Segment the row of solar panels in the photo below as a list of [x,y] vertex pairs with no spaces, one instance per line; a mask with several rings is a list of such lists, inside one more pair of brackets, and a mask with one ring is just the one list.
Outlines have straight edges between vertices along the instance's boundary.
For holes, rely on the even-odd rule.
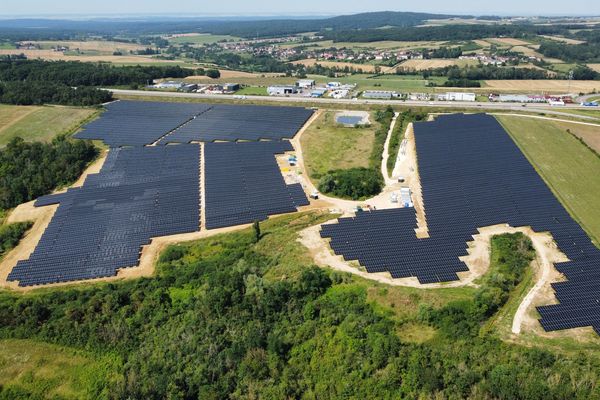
[[539,307],[542,326],[547,330],[591,326],[600,334],[600,251],[595,247],[582,229],[569,215],[508,135],[495,119],[486,115],[458,115],[439,116],[435,122],[415,123],[415,136],[425,213],[430,239],[418,239],[415,235],[415,215],[413,209],[399,209],[358,214],[355,218],[343,219],[337,224],[322,226],[321,236],[331,238],[332,250],[348,259],[357,259],[370,272],[389,271],[393,277],[416,276],[421,283],[440,282],[457,279],[456,272],[466,271],[466,265],[457,258],[466,254],[466,241],[470,240],[478,227],[500,224],[515,226],[530,226],[536,231],[550,231],[560,249],[572,261],[555,265],[570,281],[566,283],[558,283],[553,285],[560,304]]
[[86,125],[83,130],[75,135],[75,138],[101,140],[111,147],[132,146],[141,146],[155,143],[164,144],[172,143],[209,142],[217,140],[228,141],[248,140],[255,141],[263,139],[278,140],[285,138],[292,138],[313,114],[313,110],[297,107],[280,107],[216,104],[119,101],[106,106],[107,110],[97,119]]
[[294,150],[288,141],[273,141],[274,142],[226,143],[205,144],[206,225],[209,229],[248,223],[258,220],[264,220],[270,215],[297,211],[297,207],[309,204],[301,185],[286,185],[278,166],[274,155]]
[[[141,247],[149,244],[152,237],[156,237],[198,231],[200,227],[200,147],[195,144],[111,149],[100,173],[89,175],[81,188],[70,189],[63,193],[40,197],[36,202],[36,206],[60,204],[30,259],[18,263],[7,278],[12,281],[19,281],[19,286],[26,286],[114,276],[118,269],[138,265]],[[274,154],[292,150],[290,143],[280,141],[230,144],[210,144],[205,148],[207,183],[207,227],[212,228],[236,225],[264,219],[273,214],[296,211],[297,207],[309,203],[300,185],[286,185],[279,171]]]

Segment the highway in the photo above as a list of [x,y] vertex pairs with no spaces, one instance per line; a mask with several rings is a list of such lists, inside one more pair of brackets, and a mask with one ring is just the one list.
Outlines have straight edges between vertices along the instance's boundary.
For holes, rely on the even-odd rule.
[[[442,108],[480,109],[504,111],[537,112],[568,117],[573,117],[574,115],[559,110],[596,110],[600,111],[600,107],[587,107],[576,104],[567,104],[563,106],[551,106],[547,104],[523,104],[490,102],[430,101],[417,101],[358,99],[346,99],[316,98],[295,96],[285,97],[248,95],[243,97],[239,96],[219,94],[206,94],[175,92],[148,91],[142,90],[111,89],[105,89],[110,91],[118,97],[119,95],[149,97],[182,98],[190,98],[208,100],[231,100],[253,102],[257,101],[279,103],[307,103],[311,105],[318,104],[329,105],[333,104],[368,105],[393,105],[423,107]],[[577,118],[597,121],[600,120],[600,112],[598,117],[577,115]]]

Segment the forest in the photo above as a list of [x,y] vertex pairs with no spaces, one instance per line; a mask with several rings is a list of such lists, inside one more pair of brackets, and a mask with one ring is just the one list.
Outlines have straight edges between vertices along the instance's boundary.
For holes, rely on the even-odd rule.
[[0,81],[30,81],[59,83],[73,87],[86,86],[113,86],[137,84],[145,85],[151,83],[153,79],[166,78],[182,78],[187,76],[194,75],[195,71],[177,66],[115,66],[105,63],[90,63],[71,61],[16,60],[6,59],[0,61]]
[[75,88],[62,83],[58,83],[38,81],[11,81],[7,82],[0,82],[0,103],[19,105],[37,105],[50,104],[80,106],[90,106],[97,105],[111,101],[113,98],[111,92],[91,87],[79,87]]
[[[407,295],[401,305],[383,305],[369,300],[369,284],[344,274],[311,266],[295,238],[300,230],[332,217],[313,212],[276,218],[261,224],[263,234],[258,242],[252,228],[169,248],[159,258],[156,277],[54,290],[21,295],[0,291],[0,338],[32,339],[88,351],[103,362],[79,397],[92,399],[153,398],[178,399],[280,399],[291,398],[318,399],[476,398],[513,399],[600,399],[600,388],[594,371],[599,371],[600,363],[592,354],[580,353],[568,354],[503,342],[484,328],[489,318],[504,303],[532,260],[531,244],[521,235],[501,235],[492,240],[492,266],[485,281],[469,300],[449,301],[432,307],[421,303],[415,312],[408,310],[419,296]],[[0,398],[13,400],[39,398],[47,388],[43,380],[0,386]],[[416,324],[421,330],[433,332],[433,338],[422,340],[405,340],[396,333]],[[380,287],[377,292],[384,296],[387,289]]]
[[79,140],[71,140],[64,136],[57,136],[51,143],[27,142],[20,138],[15,138],[4,148],[0,150],[0,209],[8,209],[49,193],[58,187],[66,186],[77,180],[89,163],[97,157],[98,151],[91,142]]

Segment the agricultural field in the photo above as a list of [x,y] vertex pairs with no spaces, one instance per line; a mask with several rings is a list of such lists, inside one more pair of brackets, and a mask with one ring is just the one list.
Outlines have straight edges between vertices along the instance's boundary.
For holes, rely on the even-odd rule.
[[32,340],[10,340],[0,340],[0,386],[4,389],[2,393],[10,398],[45,398],[68,399],[97,398],[103,386],[116,377],[119,365],[108,358],[90,354],[81,351],[43,343]]
[[[297,65],[312,66],[318,64],[324,67],[351,68],[357,70],[361,70],[367,73],[374,73],[376,70],[376,65],[371,64],[367,64],[344,62],[331,61],[312,59],[306,59],[304,60],[294,61],[293,64]],[[384,67],[380,67],[381,69],[386,68]]]
[[30,59],[40,59],[52,61],[60,60],[67,61],[98,62],[108,62],[120,65],[181,65],[186,63],[176,60],[168,60],[156,58],[150,56],[130,55],[115,56],[111,54],[107,54],[101,55],[96,52],[90,51],[89,55],[70,52],[67,54],[59,51],[47,50],[0,49],[0,55],[16,55],[23,54]]
[[412,60],[407,60],[396,66],[401,68],[413,69],[417,71],[425,70],[430,69],[441,68],[451,66],[457,66],[462,67],[470,65],[477,65],[479,61],[475,60],[469,60],[447,59],[425,59],[419,60],[416,59]]
[[129,51],[142,50],[146,48],[145,46],[134,43],[97,40],[91,40],[89,41],[39,41],[27,42],[40,47],[43,50],[50,50],[54,47],[67,47],[72,51],[77,49],[83,52],[92,51],[111,54],[116,51],[129,52]]
[[484,40],[491,44],[503,46],[525,46],[530,45],[530,42],[524,41],[520,39],[512,38],[486,38]]
[[174,44],[188,44],[199,45],[215,43],[225,41],[237,41],[241,39],[233,36],[225,35],[199,34],[192,33],[190,34],[186,34],[174,35],[165,37],[168,41]]
[[341,126],[335,122],[335,111],[324,111],[309,127],[302,135],[301,141],[305,163],[310,178],[316,180],[330,170],[339,169],[347,169],[357,167],[369,167],[369,159],[373,146],[377,125],[372,114],[370,118],[373,125],[366,127],[351,128]]
[[499,91],[520,92],[532,92],[537,93],[542,92],[557,93],[559,94],[573,92],[589,93],[600,90],[600,81],[578,81],[558,80],[484,80],[486,88]]
[[[589,206],[597,203],[600,193],[600,180],[598,176],[600,169],[600,158],[567,132],[564,124],[558,124],[552,121],[522,117],[501,116],[497,117],[563,204],[594,240],[596,244],[600,244],[600,208]],[[575,124],[570,124],[572,132],[576,130]]]
[[600,64],[587,64],[588,67],[598,72],[600,72]]
[[74,131],[84,120],[92,116],[96,111],[95,109],[57,106],[22,106],[0,105],[0,146],[4,146],[13,138],[18,136],[27,141],[49,141],[58,134]]
[[[385,41],[363,42],[335,42],[331,40],[324,41],[321,41],[309,43],[310,48],[319,49],[325,49],[334,47],[339,49],[343,48],[355,50],[367,49],[388,50],[399,50],[422,49],[434,49],[444,46],[448,42],[440,41]],[[283,48],[297,47],[299,43],[293,43],[295,44],[283,45]]]

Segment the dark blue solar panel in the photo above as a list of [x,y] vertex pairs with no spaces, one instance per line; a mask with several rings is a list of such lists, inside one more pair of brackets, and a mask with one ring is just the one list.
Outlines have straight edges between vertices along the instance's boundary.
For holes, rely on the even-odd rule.
[[283,138],[292,138],[310,117],[314,111],[298,107],[277,107],[242,105],[218,105],[198,103],[184,103],[117,101],[106,106],[107,110],[97,119],[86,125],[83,130],[73,136],[80,139],[102,140],[111,147],[150,145],[156,142],[161,144],[174,143],[188,143],[194,141],[215,141],[258,140],[262,139],[279,140]]
[[206,227],[210,229],[243,224],[265,219],[270,215],[293,212],[300,206],[308,202],[301,187],[294,185],[286,185],[278,167],[274,154],[294,150],[288,141],[274,141],[270,142],[219,143],[206,143],[204,153],[205,159]]
[[435,122],[415,123],[415,136],[424,205],[430,239],[417,239],[415,235],[416,220],[413,209],[396,209],[358,214],[355,218],[341,218],[337,224],[323,226],[321,236],[330,237],[333,250],[347,259],[358,260],[370,272],[389,271],[394,278],[416,276],[421,283],[441,282],[458,279],[456,273],[468,269],[457,257],[467,254],[465,242],[471,240],[479,227],[505,223],[514,226],[530,226],[536,231],[550,231],[560,249],[572,261],[555,265],[570,281],[553,285],[560,304],[538,307],[544,329],[551,330],[590,326],[600,333],[600,251],[595,247],[582,229],[569,215],[498,122],[489,115],[457,115],[439,116]]
[[61,203],[35,250],[27,260],[18,263],[7,278],[12,281],[19,281],[19,286],[24,286],[114,276],[118,269],[138,265],[141,246],[149,244],[152,237],[198,231],[200,223],[200,198],[199,194],[200,170],[200,149],[198,145],[177,145],[173,146],[146,147],[111,150],[100,173],[88,176],[83,187],[60,194],[42,197],[36,202],[37,206]]

